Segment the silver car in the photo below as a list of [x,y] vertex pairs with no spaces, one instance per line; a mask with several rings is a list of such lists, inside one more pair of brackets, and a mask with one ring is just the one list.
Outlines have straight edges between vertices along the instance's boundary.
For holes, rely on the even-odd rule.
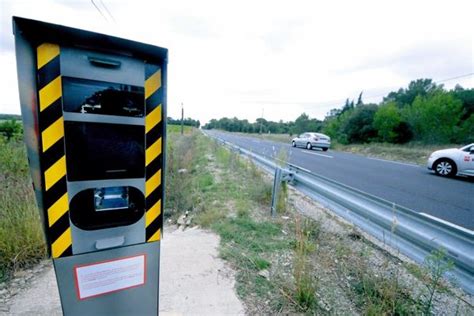
[[300,135],[292,140],[292,147],[304,147],[309,150],[313,148],[320,148],[324,151],[328,150],[331,144],[331,140],[330,137],[324,134],[311,132],[307,132]]

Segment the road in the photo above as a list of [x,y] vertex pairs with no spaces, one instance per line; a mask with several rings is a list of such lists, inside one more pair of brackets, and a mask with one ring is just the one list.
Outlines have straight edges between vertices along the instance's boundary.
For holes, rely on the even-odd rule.
[[276,157],[281,150],[288,152],[289,162],[323,176],[413,210],[425,213],[474,231],[474,182],[472,178],[444,178],[437,176],[432,172],[421,166],[392,161],[370,158],[359,155],[330,150],[326,152],[315,149],[311,151],[299,148],[293,148],[287,144],[211,130],[206,132],[213,136],[217,136],[236,145],[267,157]]

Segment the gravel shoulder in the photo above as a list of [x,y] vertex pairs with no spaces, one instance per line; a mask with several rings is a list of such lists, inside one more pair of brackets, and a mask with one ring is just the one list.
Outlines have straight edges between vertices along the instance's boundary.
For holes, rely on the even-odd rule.
[[[170,227],[166,227],[162,244],[160,283],[160,315],[235,315],[244,314],[244,308],[234,291],[234,271],[225,265],[224,261],[218,258],[219,237],[215,234],[195,227],[190,229],[180,230]],[[38,265],[28,270],[17,272],[15,278],[7,284],[0,284],[0,315],[62,315],[60,301],[53,267],[50,260],[45,260]]]

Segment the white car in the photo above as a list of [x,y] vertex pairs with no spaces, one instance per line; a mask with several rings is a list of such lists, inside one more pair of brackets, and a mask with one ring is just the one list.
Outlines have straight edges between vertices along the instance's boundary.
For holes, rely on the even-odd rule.
[[324,151],[328,150],[331,144],[331,140],[329,136],[319,133],[307,132],[309,133],[304,133],[300,135],[292,140],[292,146],[295,147],[299,146],[304,147],[309,150],[315,147],[320,148]]
[[428,160],[427,166],[429,170],[434,170],[438,175],[448,177],[458,175],[474,176],[474,143],[473,143],[458,149],[459,148],[455,148],[435,151],[431,154]]

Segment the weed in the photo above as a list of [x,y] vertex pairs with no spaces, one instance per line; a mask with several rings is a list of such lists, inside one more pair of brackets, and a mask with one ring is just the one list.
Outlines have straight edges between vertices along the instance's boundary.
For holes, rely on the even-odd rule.
[[358,304],[364,308],[365,315],[382,315],[386,314],[395,315],[399,315],[414,314],[418,313],[418,303],[411,299],[408,289],[401,286],[398,280],[398,275],[386,276],[380,276],[372,274],[364,262],[364,264],[355,268],[357,270],[352,287],[354,291],[358,296]]
[[259,271],[262,270],[269,268],[271,264],[266,260],[262,258],[258,257],[253,257],[252,260],[255,266]]
[[266,206],[269,207],[271,202],[272,188],[272,184],[264,182],[249,182],[248,184],[247,182],[248,188],[248,195],[250,199],[258,203]]
[[250,215],[249,208],[250,207],[249,204],[250,204],[248,200],[246,199],[240,199],[236,202],[237,216],[240,217],[247,217]]
[[308,253],[314,251],[315,247],[310,240],[311,230],[307,228],[307,220],[302,223],[300,217],[298,216],[295,221],[296,235],[296,245],[294,261],[293,275],[295,282],[295,298],[299,306],[306,310],[315,308],[316,302],[316,285],[313,277],[311,264],[308,257]]
[[430,282],[426,283],[427,292],[425,296],[423,301],[424,309],[424,314],[431,314],[432,305],[434,297],[437,292],[441,290],[442,279],[445,274],[449,271],[453,269],[454,265],[453,261],[446,257],[446,252],[443,248],[432,252],[430,255],[425,258],[425,267],[430,277]]
[[206,228],[210,227],[214,224],[219,222],[226,217],[224,212],[219,210],[219,209],[214,208],[212,209],[208,209],[203,212],[199,213],[197,217],[196,218],[196,223],[201,226]]
[[209,187],[213,185],[214,181],[212,174],[211,174],[208,172],[206,172],[198,177],[197,180],[197,185],[199,189],[205,191]]
[[286,167],[286,165],[288,161],[289,154],[289,150],[284,148],[285,147],[280,147],[280,149],[278,153],[275,158],[276,158],[277,161],[279,166],[282,167]]

